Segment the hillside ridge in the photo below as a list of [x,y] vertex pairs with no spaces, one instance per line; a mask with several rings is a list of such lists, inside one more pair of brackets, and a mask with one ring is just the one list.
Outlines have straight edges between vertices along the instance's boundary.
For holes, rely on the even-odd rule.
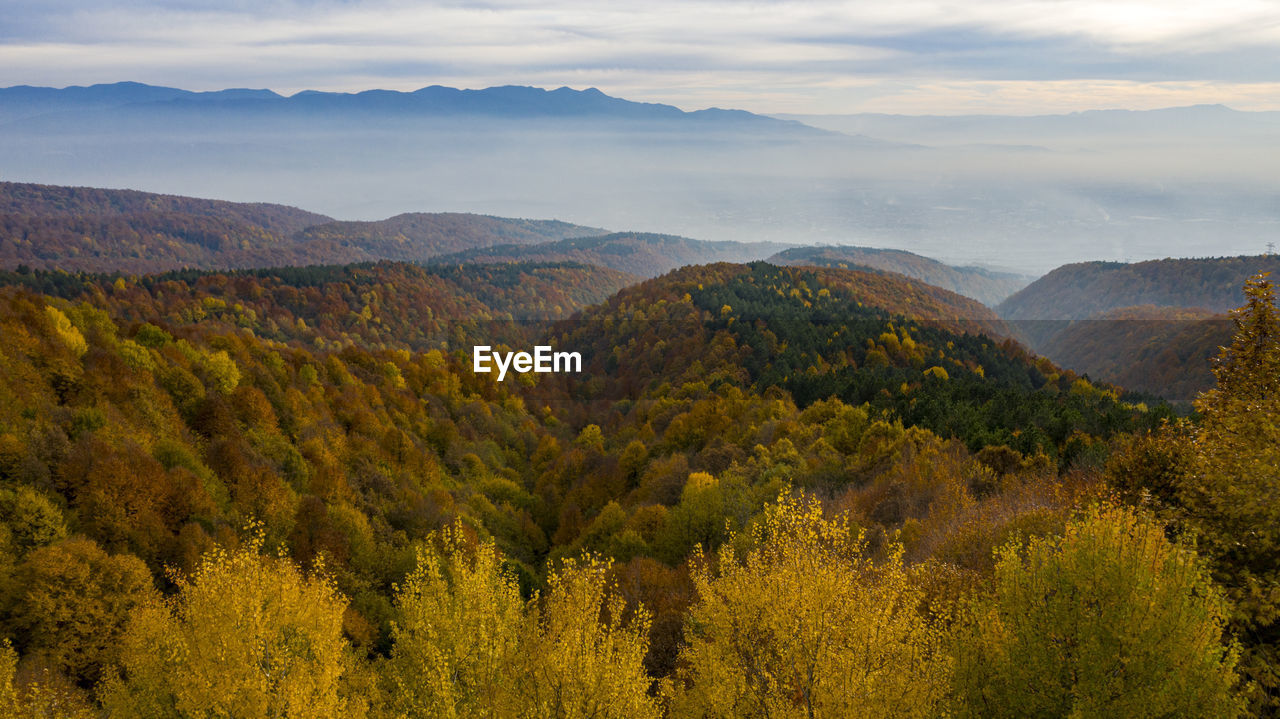
[[971,266],[962,267],[952,266],[906,250],[838,245],[791,248],[769,258],[772,263],[836,267],[861,267],[894,272],[973,298],[989,306],[994,306],[1031,282],[1032,277]]
[[348,222],[284,205],[233,202],[136,191],[0,182],[0,268],[28,267],[93,272],[153,273],[186,268],[225,269],[295,265],[326,265],[388,260],[421,261],[445,252],[498,243],[533,243],[604,232],[560,221],[515,219],[464,213],[405,213],[382,221]]

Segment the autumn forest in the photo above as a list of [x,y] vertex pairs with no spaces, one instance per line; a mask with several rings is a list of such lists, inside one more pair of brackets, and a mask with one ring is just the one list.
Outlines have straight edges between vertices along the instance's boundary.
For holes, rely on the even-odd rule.
[[[1010,321],[1064,300],[1073,281],[1097,301],[1081,318],[1151,301],[1135,294],[1104,308],[1100,281],[1054,279],[1047,295],[1031,286],[998,305],[1010,277],[926,268],[996,307],[891,270],[834,260],[731,261],[767,249],[475,216],[403,216],[394,223],[342,223],[298,210],[104,191],[7,185],[0,212],[0,715],[18,717],[505,717],[1219,717],[1276,715],[1280,708],[1280,324],[1268,264],[1237,258],[1214,265],[1212,290],[1233,303],[1184,314],[1197,323],[1159,330],[1172,358],[1108,325],[1075,324],[1051,338]],[[582,373],[508,376],[472,372],[472,346],[519,350],[542,344],[582,353]],[[1115,369],[1105,380],[1027,348],[1052,344]],[[1135,384],[1107,380],[1133,365],[1116,347],[1167,369]],[[672,246],[685,254],[677,267],[655,265]]]

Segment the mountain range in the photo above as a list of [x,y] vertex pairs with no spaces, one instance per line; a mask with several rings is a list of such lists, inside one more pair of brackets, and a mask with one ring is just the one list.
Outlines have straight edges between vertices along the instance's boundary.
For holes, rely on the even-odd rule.
[[378,90],[350,93],[305,91],[286,96],[264,89],[235,89],[206,92],[122,83],[85,87],[0,89],[0,163],[6,180],[58,185],[113,187],[304,207],[343,219],[373,221],[411,212],[459,212],[496,216],[555,217],[586,227],[641,230],[708,240],[899,247],[958,266],[1000,267],[1022,274],[1040,274],[1063,264],[1087,260],[1123,261],[1202,254],[1211,246],[1226,254],[1256,254],[1279,222],[1273,199],[1280,177],[1267,158],[1277,150],[1272,116],[1213,107],[1029,118],[958,118],[864,117],[853,124],[815,117],[810,125],[739,110],[693,109],[625,100],[594,89],[504,87],[470,90],[431,86],[410,92]]
[[524,86],[504,86],[481,89],[460,89],[435,85],[410,92],[379,90],[347,93],[306,90],[287,96],[264,89],[231,89],[201,92],[129,82],[60,88],[21,86],[0,88],[0,122],[30,121],[45,124],[58,121],[57,115],[92,110],[100,121],[105,117],[125,117],[136,120],[165,113],[235,115],[284,119],[308,117],[328,121],[343,119],[373,120],[406,117],[461,116],[507,119],[550,118],[590,118],[665,123],[685,123],[687,127],[714,126],[718,131],[729,125],[739,129],[758,129],[820,135],[831,133],[798,123],[739,110],[711,108],[687,112],[667,104],[635,102],[607,95],[595,88],[576,90],[565,86],[553,90]]
[[[1111,175],[1036,176],[1061,147],[943,149],[861,139],[733,112],[691,113],[570,90],[429,88],[412,93],[195,92],[131,85],[58,90],[18,88],[0,124],[0,165],[14,181],[0,184],[0,715],[127,718],[188,713],[365,717],[569,714],[652,719],[715,715],[1232,716],[1275,697],[1280,519],[1276,509],[1280,345],[1268,288],[1248,285],[1253,310],[1234,337],[1222,311],[1240,303],[1244,279],[1278,266],[1274,256],[1066,264],[1039,278],[973,266],[972,256],[1048,263],[1134,234],[1135,211],[1197,196],[1194,185],[1143,188]],[[1191,417],[1157,395],[1184,400],[1204,386],[1216,347],[1230,341],[1218,387]],[[51,184],[63,175],[156,187],[223,199]],[[1195,225],[1203,206],[1181,207],[1147,231]],[[723,228],[720,236],[684,237],[690,217]],[[833,215],[848,246],[816,245]],[[978,182],[966,162],[1014,161]],[[937,258],[873,245],[948,249]],[[486,350],[512,371],[483,371]],[[341,202],[292,202],[319,193]]]
[[642,277],[653,277],[684,265],[768,259],[777,264],[872,268],[901,274],[995,305],[1032,278],[973,267],[956,268],[906,251],[845,246],[799,247],[769,242],[706,241],[653,233],[620,233],[553,220],[526,220],[457,213],[407,213],[380,221],[344,221],[292,207],[262,203],[237,203],[131,191],[0,182],[0,266],[108,272],[156,272],[189,267],[205,269],[315,264],[339,264],[387,260],[449,264],[508,262],[580,262],[623,271]]

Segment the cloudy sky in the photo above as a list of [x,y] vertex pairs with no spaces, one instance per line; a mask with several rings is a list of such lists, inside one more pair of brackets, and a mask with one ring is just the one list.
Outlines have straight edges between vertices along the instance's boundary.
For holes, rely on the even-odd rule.
[[59,86],[130,80],[195,89],[264,86],[286,94],[300,90],[416,89],[431,84],[476,88],[504,84],[593,87],[629,99],[672,103],[688,110],[717,105],[763,112],[825,113],[892,112],[919,114],[1005,113],[1031,114],[1115,107],[1138,109],[1200,103],[1223,103],[1246,110],[1280,110],[1280,0],[781,0],[750,2],[724,0],[411,2],[394,0],[160,0],[0,0],[0,86],[22,84]]

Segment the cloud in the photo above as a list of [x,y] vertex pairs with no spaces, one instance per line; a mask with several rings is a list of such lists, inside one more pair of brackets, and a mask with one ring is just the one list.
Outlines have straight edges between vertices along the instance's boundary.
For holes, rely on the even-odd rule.
[[[1259,109],[1280,104],[1247,89],[1280,81],[1280,7],[1270,0],[1226,0],[1213,4],[1183,0],[980,0],[816,1],[660,0],[645,3],[495,0],[486,3],[316,0],[126,0],[109,8],[91,2],[10,0],[0,38],[0,84],[65,84],[132,79],[207,90],[230,86],[265,86],[285,92],[307,89],[414,88],[433,83],[477,87],[489,84],[596,85],[614,94],[697,107],[727,103],[762,111],[855,111],[870,99],[901,96],[894,88],[909,83],[915,98],[933,89],[996,82],[1033,104],[1036,95],[1013,90],[1041,82],[1048,92],[1081,85],[1184,83],[1196,91],[1179,95],[1207,103],[1246,97]],[[936,112],[946,112],[951,91],[939,93]],[[1073,89],[1050,104],[1072,97],[1089,101]]]

